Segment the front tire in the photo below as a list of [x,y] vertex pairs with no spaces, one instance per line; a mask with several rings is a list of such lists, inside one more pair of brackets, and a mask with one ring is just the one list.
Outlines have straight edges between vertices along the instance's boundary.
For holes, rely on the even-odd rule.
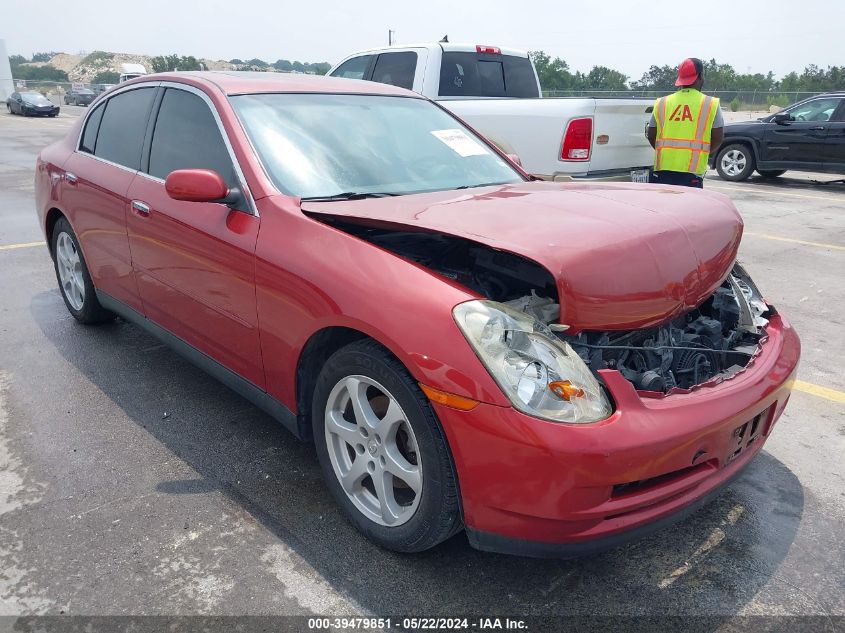
[[787,170],[761,170],[757,169],[758,173],[763,177],[769,179],[773,179],[782,176]]
[[375,341],[362,340],[340,349],[327,360],[317,379],[312,408],[312,423],[317,454],[328,489],[354,526],[372,541],[388,549],[400,552],[419,552],[435,546],[461,529],[457,484],[447,442],[428,400],[402,364]]
[[51,247],[57,279],[62,297],[68,310],[75,319],[84,324],[93,324],[111,321],[115,315],[101,306],[96,296],[96,292],[76,236],[67,220],[63,217],[57,221],[52,234]]
[[748,146],[741,144],[730,144],[721,149],[717,157],[716,164],[717,171],[721,178],[726,180],[735,182],[747,179],[755,169],[755,160],[752,151]]

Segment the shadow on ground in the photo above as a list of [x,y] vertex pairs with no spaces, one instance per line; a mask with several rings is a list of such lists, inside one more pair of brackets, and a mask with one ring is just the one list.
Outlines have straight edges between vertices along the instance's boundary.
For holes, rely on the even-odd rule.
[[256,521],[309,562],[330,584],[366,609],[379,614],[492,614],[549,615],[632,614],[733,614],[741,610],[769,580],[784,559],[794,539],[805,506],[801,484],[787,467],[764,452],[711,504],[679,524],[623,548],[576,561],[534,560],[482,553],[471,549],[462,533],[428,553],[411,556],[393,554],[371,545],[344,520],[322,483],[312,447],[294,440],[280,425],[137,328],[120,320],[101,327],[82,327],[67,316],[57,291],[36,294],[31,304],[32,316],[61,355],[139,425],[201,475],[197,480],[158,482],[157,491],[175,495],[194,495],[220,489]]

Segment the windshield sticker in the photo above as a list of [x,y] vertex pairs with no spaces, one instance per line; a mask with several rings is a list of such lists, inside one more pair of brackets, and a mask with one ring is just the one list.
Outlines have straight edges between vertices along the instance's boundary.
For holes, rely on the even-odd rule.
[[470,137],[463,131],[459,129],[447,129],[431,131],[432,136],[433,135],[461,156],[465,157],[483,155],[489,154],[489,151],[482,145]]

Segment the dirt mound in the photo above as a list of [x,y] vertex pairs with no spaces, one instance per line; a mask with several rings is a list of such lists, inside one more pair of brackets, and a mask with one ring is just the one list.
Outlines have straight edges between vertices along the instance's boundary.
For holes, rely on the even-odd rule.
[[[46,63],[67,72],[71,81],[91,82],[98,73],[106,71],[122,73],[122,63],[142,64],[148,71],[152,72],[151,56],[134,54],[95,51],[85,56],[59,53]],[[232,70],[232,65],[224,60],[214,60],[200,59],[199,61],[209,70]],[[45,65],[43,62],[31,65]]]

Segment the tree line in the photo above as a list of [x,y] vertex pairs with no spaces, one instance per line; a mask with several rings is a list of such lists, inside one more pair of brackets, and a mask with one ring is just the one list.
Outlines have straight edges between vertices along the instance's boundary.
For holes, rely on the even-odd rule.
[[[604,66],[595,66],[589,72],[571,71],[567,63],[558,57],[553,58],[543,51],[532,51],[530,55],[536,67],[541,86],[544,91],[674,91],[677,72],[677,65],[652,66],[636,81],[621,72]],[[809,65],[800,73],[794,71],[777,80],[774,73],[739,73],[729,64],[718,63],[714,58],[704,62],[705,72],[705,90],[735,92],[744,91],[773,92],[825,92],[845,89],[845,66],[830,66],[823,68],[816,65]]]
[[[572,71],[566,61],[558,57],[553,58],[542,50],[529,53],[536,67],[541,86],[544,91],[673,91],[678,68],[673,65],[651,66],[637,81],[617,70],[604,66],[595,66],[588,72]],[[820,92],[845,90],[845,66],[828,66],[824,68],[811,64],[801,72],[792,71],[778,80],[773,73],[739,73],[729,64],[718,63],[714,58],[704,62],[707,90],[725,92],[755,91],[759,93],[774,92]],[[11,55],[9,59],[13,77],[20,79],[68,82],[67,72],[49,65],[28,67],[27,62],[47,62],[54,56],[56,52],[39,52],[28,59],[21,55]],[[332,66],[327,62],[312,63],[279,59],[272,63],[256,58],[245,60],[235,58],[228,61],[239,70],[273,70],[325,75]],[[196,57],[171,54],[151,58],[151,72],[204,70],[203,64]],[[92,79],[93,83],[117,83],[119,73],[112,71],[101,71]],[[96,51],[86,57],[82,63],[93,62],[113,54]]]
[[325,62],[314,63],[295,61],[291,61],[284,59],[279,59],[272,63],[256,58],[245,60],[235,58],[228,61],[233,65],[237,67],[248,67],[261,70],[268,70],[272,68],[279,71],[286,72],[295,72],[322,75],[325,75],[331,67],[331,63]]

